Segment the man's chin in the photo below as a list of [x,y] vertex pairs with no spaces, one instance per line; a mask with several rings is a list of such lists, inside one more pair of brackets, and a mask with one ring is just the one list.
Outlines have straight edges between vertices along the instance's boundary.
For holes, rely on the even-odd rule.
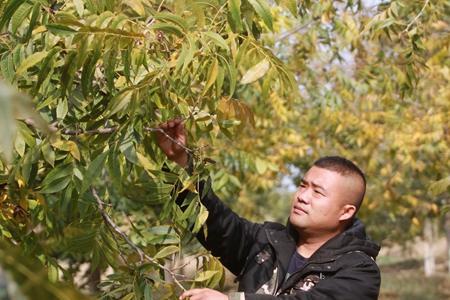
[[289,218],[289,221],[292,226],[297,229],[302,229],[307,227],[307,222],[304,221],[306,220],[302,220],[298,217],[300,216],[292,216],[292,214]]

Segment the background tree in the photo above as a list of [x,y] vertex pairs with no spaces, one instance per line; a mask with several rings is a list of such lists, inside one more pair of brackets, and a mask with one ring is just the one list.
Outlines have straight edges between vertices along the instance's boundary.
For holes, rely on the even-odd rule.
[[[368,174],[369,188],[365,209],[361,212],[375,238],[386,242],[407,239],[420,233],[426,217],[438,217],[441,204],[449,197],[443,184],[428,191],[431,182],[448,177],[448,81],[449,1],[394,1],[379,3],[356,1],[280,1],[275,3],[261,0],[225,1],[79,1],[11,0],[0,2],[0,63],[2,79],[19,90],[21,95],[5,86],[1,86],[0,126],[4,128],[0,169],[1,230],[6,247],[20,248],[16,253],[38,259],[52,282],[63,281],[73,285],[75,276],[88,267],[80,286],[106,298],[145,299],[175,298],[183,288],[197,285],[217,287],[223,279],[223,270],[218,261],[199,248],[188,229],[199,231],[208,214],[196,195],[196,182],[208,176],[212,177],[214,188],[227,202],[241,213],[254,219],[271,218],[285,222],[288,195],[277,183],[299,175],[316,158],[325,154],[340,154],[355,160]],[[156,146],[153,135],[160,123],[175,117],[184,118],[189,134],[188,152],[195,156],[195,172],[191,176],[166,159]],[[200,269],[191,277],[178,276],[177,257],[194,253]],[[194,193],[183,203],[187,208],[183,213],[174,203],[177,194],[186,188]]]

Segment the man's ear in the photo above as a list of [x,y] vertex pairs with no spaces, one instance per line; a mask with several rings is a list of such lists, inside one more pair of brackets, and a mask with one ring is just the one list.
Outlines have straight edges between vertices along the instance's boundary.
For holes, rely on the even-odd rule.
[[341,221],[345,221],[351,219],[354,215],[356,211],[356,207],[355,205],[347,204],[342,207],[341,212],[339,219]]

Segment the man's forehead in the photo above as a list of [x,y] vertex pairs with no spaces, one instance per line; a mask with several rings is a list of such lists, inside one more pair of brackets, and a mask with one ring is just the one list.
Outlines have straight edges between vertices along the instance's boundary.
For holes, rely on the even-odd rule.
[[306,173],[302,179],[309,182],[313,182],[316,184],[320,185],[325,188],[335,184],[340,185],[354,185],[357,181],[358,183],[362,180],[358,176],[350,174],[346,175],[341,174],[336,171],[318,167],[312,166]]
[[313,182],[320,185],[325,186],[335,181],[342,180],[344,180],[346,176],[344,176],[341,174],[335,171],[313,166],[308,170],[303,178],[304,181]]

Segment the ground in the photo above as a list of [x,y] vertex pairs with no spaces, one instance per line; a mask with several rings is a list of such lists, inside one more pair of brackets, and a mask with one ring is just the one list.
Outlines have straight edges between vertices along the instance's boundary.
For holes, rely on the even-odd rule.
[[[380,263],[380,267],[382,276],[382,282],[379,300],[439,300],[450,299],[450,274],[445,269],[445,261],[442,257],[437,260],[437,270],[436,274],[428,278],[424,276],[423,265],[423,260],[419,259],[408,259],[399,261],[392,263]],[[383,260],[384,256],[379,259]]]

